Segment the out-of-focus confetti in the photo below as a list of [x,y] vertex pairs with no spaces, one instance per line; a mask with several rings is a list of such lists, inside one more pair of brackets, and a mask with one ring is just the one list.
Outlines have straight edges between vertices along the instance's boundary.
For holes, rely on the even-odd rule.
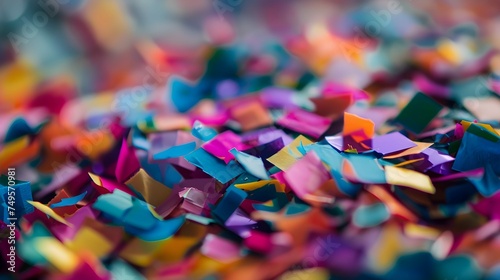
[[458,279],[499,279],[500,185],[500,49],[498,6],[470,1],[328,1],[192,0],[152,1],[46,0],[42,1],[0,1],[0,251],[3,258],[1,279]]

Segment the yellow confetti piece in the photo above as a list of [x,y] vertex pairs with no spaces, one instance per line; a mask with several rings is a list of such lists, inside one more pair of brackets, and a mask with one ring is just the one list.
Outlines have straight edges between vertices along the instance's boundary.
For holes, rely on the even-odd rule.
[[147,174],[145,170],[141,168],[133,177],[128,180],[125,184],[133,187],[137,192],[141,193],[145,200],[150,204],[156,207],[163,203],[171,193],[171,189],[159,182],[155,180]]
[[103,130],[98,130],[84,133],[77,138],[75,145],[80,152],[91,159],[95,160],[99,157],[105,152],[110,150],[115,142],[114,137],[111,132],[101,129]]
[[324,268],[311,268],[307,269],[290,271],[285,273],[280,277],[277,279],[282,280],[302,279],[306,279],[325,280],[330,279],[328,271]]
[[437,52],[445,59],[451,63],[457,65],[461,63],[462,61],[460,51],[456,45],[453,41],[446,39],[444,39],[439,41],[437,48]]
[[80,254],[82,252],[88,252],[96,256],[96,257],[101,258],[109,254],[113,248],[109,242],[100,234],[91,228],[87,227],[82,227],[75,236],[73,240],[66,243],[67,247],[76,253]]
[[129,242],[127,244],[120,253],[120,257],[137,266],[145,267],[149,265],[154,261],[156,252],[161,249],[163,243],[164,243],[169,239],[150,242],[142,240],[138,238],[134,238]]
[[7,168],[6,166],[5,168],[3,163],[9,162],[10,165],[11,163],[13,158],[24,149],[26,149],[29,145],[29,136],[26,136],[19,138],[8,143],[0,150],[0,161],[0,165],[2,168],[2,170]]
[[35,92],[35,88],[39,79],[36,69],[26,61],[18,60],[17,61],[6,66],[0,69],[0,93],[0,102],[9,104],[10,105],[16,107],[22,104]]
[[102,187],[102,183],[100,177],[94,174],[89,172],[88,174],[92,181],[97,185]]
[[403,249],[400,239],[399,228],[394,224],[390,224],[383,229],[380,237],[370,254],[375,270],[381,272],[385,271],[391,267]]
[[273,184],[275,187],[277,192],[284,192],[285,188],[285,186],[278,181],[279,180],[263,180],[255,182],[245,183],[239,184],[235,184],[235,187],[239,188],[246,191],[252,191],[260,188],[264,186],[269,184]]
[[419,238],[423,238],[431,240],[435,240],[440,234],[440,231],[436,229],[429,227],[416,224],[412,223],[407,223],[404,228],[404,231],[407,236]]
[[157,213],[152,205],[148,204],[148,208],[154,217],[155,217],[160,220],[164,220],[162,219],[164,218]]
[[205,256],[198,253],[196,253],[197,260],[194,266],[190,272],[190,279],[201,279],[206,277],[211,274],[213,274],[225,268],[229,268],[232,263],[223,263],[211,258]]
[[399,167],[414,163],[420,161],[424,160],[424,158],[417,158],[419,159],[410,160],[399,163],[393,166],[398,167]]
[[[480,126],[484,128],[489,131],[498,136],[500,136],[500,135],[491,125],[487,124],[479,123],[475,123],[475,124]],[[467,131],[470,126],[473,123],[467,121],[463,120],[462,119],[461,124],[463,127],[464,131]]]
[[428,193],[435,194],[435,188],[432,183],[430,179],[427,175],[421,173],[413,170],[391,166],[386,166],[385,169],[386,179],[387,183],[395,185],[408,187]]
[[72,224],[68,222],[62,217],[56,213],[49,207],[39,202],[35,201],[26,201],[30,204],[42,212],[46,214],[57,221],[71,227],[73,226]]
[[60,242],[56,239],[51,237],[40,237],[35,241],[34,245],[37,251],[42,255],[56,268],[62,272],[67,273],[71,273],[79,266],[80,260],[77,255],[67,248]]
[[120,49],[130,36],[131,28],[131,24],[129,20],[125,15],[124,7],[117,0],[105,1],[97,1],[93,0],[91,1],[87,1],[82,13],[83,17],[89,28],[99,44],[107,50],[113,50]]
[[279,152],[272,156],[266,159],[271,163],[280,169],[285,170],[292,166],[296,161],[298,157],[299,159],[302,155],[297,148],[302,144],[304,146],[314,143],[300,134],[293,142],[286,146],[282,148]]
[[386,159],[392,159],[401,157],[420,153],[426,149],[433,145],[433,143],[431,143],[419,142],[413,141],[417,146],[411,148],[396,154],[385,156],[382,158]]
[[348,149],[347,149],[343,152],[350,153],[358,154],[357,149],[353,148],[352,145],[348,144]]

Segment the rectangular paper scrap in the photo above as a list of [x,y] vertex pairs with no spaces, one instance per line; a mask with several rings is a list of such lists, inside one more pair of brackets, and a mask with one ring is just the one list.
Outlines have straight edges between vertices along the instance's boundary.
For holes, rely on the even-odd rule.
[[428,193],[433,194],[436,190],[429,177],[426,175],[413,170],[391,166],[385,166],[386,177],[387,183],[399,186],[403,186],[408,187]]

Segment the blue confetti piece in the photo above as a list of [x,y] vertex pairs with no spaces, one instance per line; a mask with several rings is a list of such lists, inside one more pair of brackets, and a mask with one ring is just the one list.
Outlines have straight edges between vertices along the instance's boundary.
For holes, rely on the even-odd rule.
[[196,148],[196,142],[189,142],[187,143],[171,147],[166,150],[153,155],[153,159],[156,160],[162,160],[171,158],[175,158],[186,155],[191,152]]
[[[25,215],[34,212],[34,207],[26,201],[33,201],[30,183],[31,182],[27,182],[18,180],[9,180],[10,178],[4,175],[0,175],[0,206],[1,204],[0,218],[6,223],[8,223],[8,219],[14,217],[18,219]],[[13,197],[13,199],[9,199],[9,197]],[[12,211],[13,208],[16,211]]]
[[203,141],[208,141],[212,139],[218,134],[216,130],[212,128],[203,125],[200,121],[196,120],[193,125],[192,131],[191,132],[193,136]]
[[55,208],[69,206],[74,205],[80,201],[86,196],[87,192],[88,191],[86,191],[81,194],[76,196],[67,198],[63,198],[60,202],[50,205],[50,208]]
[[228,182],[234,178],[244,173],[244,169],[237,163],[233,160],[226,165],[223,161],[213,156],[201,148],[196,150],[185,156],[185,159],[192,164],[202,169],[206,173],[213,177],[220,182],[224,184]]
[[484,168],[484,173],[482,178],[469,178],[469,180],[476,188],[480,194],[486,197],[491,197],[500,190],[500,180],[496,174],[491,164],[486,164]]
[[180,112],[183,113],[188,111],[200,101],[204,94],[193,85],[190,85],[186,82],[177,77],[172,77],[169,82],[170,86],[167,87],[170,89],[171,96],[171,100],[176,109]]
[[216,205],[212,211],[213,216],[219,220],[220,222],[225,223],[227,220],[233,213],[241,204],[247,197],[247,193],[243,190],[239,189],[232,185],[232,186],[228,187],[225,194],[220,202]]

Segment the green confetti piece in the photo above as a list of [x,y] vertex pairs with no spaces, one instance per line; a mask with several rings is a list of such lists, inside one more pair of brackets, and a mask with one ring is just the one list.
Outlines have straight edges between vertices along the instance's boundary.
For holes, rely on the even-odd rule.
[[419,91],[400,113],[396,118],[395,121],[404,126],[408,130],[414,133],[418,134],[422,132],[432,120],[432,119],[438,115],[442,108],[442,105],[441,105],[428,96],[420,92]]

